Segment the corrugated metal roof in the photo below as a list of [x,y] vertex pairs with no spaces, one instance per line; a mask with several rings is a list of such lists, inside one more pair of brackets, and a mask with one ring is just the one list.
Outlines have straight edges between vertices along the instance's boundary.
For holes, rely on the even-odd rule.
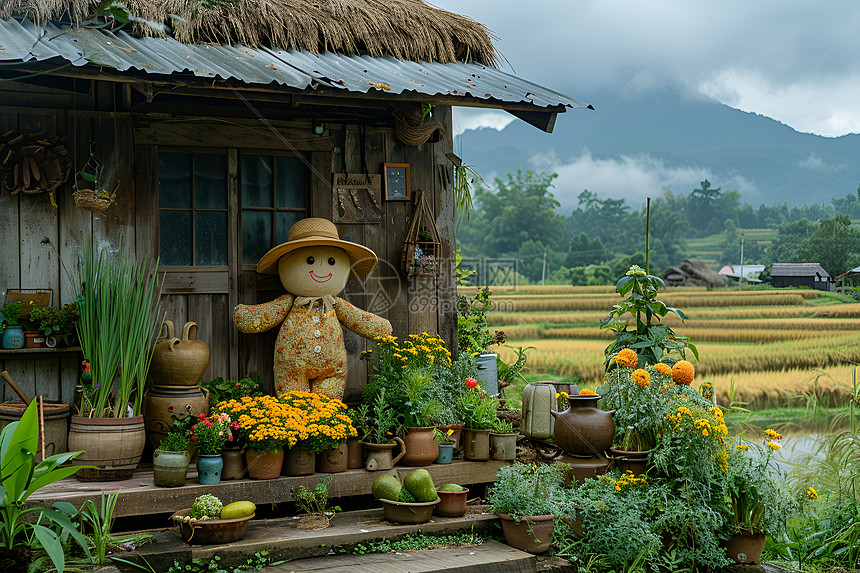
[[819,276],[823,278],[831,278],[828,272],[818,263],[773,263],[771,267],[771,276]]
[[317,55],[305,51],[258,49],[241,46],[183,44],[171,38],[137,38],[120,29],[71,28],[68,24],[50,23],[41,28],[28,20],[11,19],[0,22],[0,63],[56,60],[65,60],[76,66],[94,65],[107,67],[120,71],[136,70],[162,75],[189,73],[204,78],[236,79],[248,84],[275,84],[303,90],[320,85],[361,93],[371,92],[397,94],[412,92],[429,95],[467,96],[499,103],[529,103],[541,108],[560,106],[584,108],[586,104],[510,74],[474,63],[441,63],[404,61],[389,57],[375,58],[364,55],[346,55],[327,52]]

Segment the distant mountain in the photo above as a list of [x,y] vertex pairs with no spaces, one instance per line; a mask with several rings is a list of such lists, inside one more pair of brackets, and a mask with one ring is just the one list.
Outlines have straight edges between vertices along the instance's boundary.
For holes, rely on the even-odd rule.
[[622,97],[585,134],[581,133],[615,97],[581,98],[594,105],[597,111],[571,110],[558,116],[554,134],[546,134],[516,119],[502,131],[488,128],[464,131],[454,147],[487,180],[520,169],[541,172],[573,141],[581,137],[548,172],[560,174],[555,191],[565,213],[576,206],[576,196],[585,188],[603,197],[625,197],[630,205],[640,207],[646,195],[657,196],[667,185],[674,193],[689,194],[706,176],[714,187],[739,190],[743,201],[754,205],[784,202],[790,206],[829,202],[831,198],[855,193],[860,182],[860,134],[829,138],[799,132],[772,119],[759,115],[740,111],[698,94],[690,97],[677,90],[667,89]]

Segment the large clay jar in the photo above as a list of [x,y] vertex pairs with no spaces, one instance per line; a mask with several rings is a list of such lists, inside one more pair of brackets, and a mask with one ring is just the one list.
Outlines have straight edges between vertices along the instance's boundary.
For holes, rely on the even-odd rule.
[[613,411],[604,411],[597,407],[597,401],[602,397],[598,395],[568,397],[569,408],[562,412],[551,412],[555,418],[554,431],[555,442],[568,453],[576,455],[593,456],[599,455],[611,446],[615,432],[612,416]]
[[168,451],[156,449],[153,454],[153,470],[154,484],[159,487],[180,487],[186,484],[187,475],[190,459],[188,451]]
[[142,412],[146,427],[146,435],[153,447],[158,447],[163,439],[173,428],[174,421],[183,419],[188,416],[197,416],[201,413],[208,414],[209,410],[209,393],[207,389],[196,386],[155,386],[147,391],[142,404]]
[[171,321],[165,320],[163,326],[167,326],[167,336],[157,341],[152,356],[150,368],[151,379],[156,386],[196,386],[209,363],[210,355],[209,347],[203,342],[197,339],[197,324],[193,322],[187,322],[184,327],[181,339],[174,335],[174,326]]
[[408,427],[407,432],[404,438],[405,448],[405,455],[400,459],[400,464],[406,466],[420,467],[430,465],[435,461],[439,454],[438,442],[434,435],[435,427],[430,426],[426,427]]

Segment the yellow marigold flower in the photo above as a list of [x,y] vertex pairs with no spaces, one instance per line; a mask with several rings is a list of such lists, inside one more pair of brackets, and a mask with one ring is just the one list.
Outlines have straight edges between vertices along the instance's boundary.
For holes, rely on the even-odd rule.
[[692,417],[692,413],[687,407],[681,406],[677,409],[677,410],[679,414],[684,414],[688,415]]
[[672,375],[674,382],[678,384],[689,385],[693,382],[695,370],[693,365],[689,361],[681,360],[672,367]]
[[807,494],[809,498],[815,500],[819,499],[819,497],[816,491],[813,487],[809,487],[807,491]]
[[781,449],[781,445],[777,444],[774,442],[767,442],[766,445],[772,449],[774,450],[778,450]]
[[587,389],[581,389],[579,393],[580,396],[595,395],[597,395],[597,393],[591,390]]
[[660,362],[655,364],[654,367],[659,374],[666,376],[670,376],[672,372],[672,368],[665,364]]
[[638,365],[638,356],[634,350],[627,348],[623,349],[615,356],[614,360],[623,366],[633,369]]
[[780,440],[784,437],[782,435],[772,429],[769,429],[765,430],[765,435],[775,440]]
[[641,387],[646,388],[650,386],[650,375],[645,369],[635,369],[631,376],[632,379],[635,384]]
[[728,455],[727,450],[723,449],[717,454],[716,459],[717,465],[721,468],[724,473],[728,473]]

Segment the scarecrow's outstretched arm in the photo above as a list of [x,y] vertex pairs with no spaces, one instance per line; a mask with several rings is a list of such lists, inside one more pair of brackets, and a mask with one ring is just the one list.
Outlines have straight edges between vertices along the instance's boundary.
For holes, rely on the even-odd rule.
[[253,305],[237,305],[234,311],[234,323],[242,333],[259,333],[270,329],[282,323],[292,307],[294,296],[288,293],[270,302]]
[[374,314],[362,310],[358,308],[339,297],[335,297],[335,312],[340,322],[348,329],[365,338],[374,339],[385,336],[389,336],[392,332],[392,327],[389,321]]

